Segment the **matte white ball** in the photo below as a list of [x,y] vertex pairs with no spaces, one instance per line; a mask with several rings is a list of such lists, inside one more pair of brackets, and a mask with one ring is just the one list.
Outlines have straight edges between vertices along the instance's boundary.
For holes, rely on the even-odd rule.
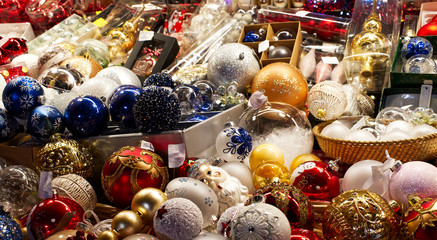
[[91,95],[100,98],[103,102],[107,103],[110,97],[113,93],[120,85],[113,80],[109,78],[105,77],[95,77],[86,81],[80,86],[76,86],[72,88],[71,92],[73,92],[83,96],[87,95]]
[[392,122],[386,127],[385,132],[387,134],[392,132],[396,132],[399,131],[407,133],[412,131],[413,127],[412,124],[411,124],[408,122],[400,120],[397,120]]
[[137,75],[129,69],[125,67],[117,66],[111,66],[99,71],[95,77],[102,77],[109,78],[116,82],[119,85],[133,85],[141,88],[142,86],[141,82]]
[[345,139],[349,134],[351,132],[349,128],[346,126],[340,123],[332,123],[322,129],[321,135],[323,135],[327,137],[338,139]]
[[195,240],[225,240],[226,238],[222,235],[215,233],[203,233],[198,236],[192,239]]
[[240,180],[241,183],[248,188],[249,192],[250,193],[254,193],[256,189],[255,189],[252,178],[252,172],[248,166],[241,162],[228,162],[220,166],[222,168],[232,176],[235,177]]
[[203,219],[203,226],[201,227],[206,227],[212,224],[214,219],[217,218],[219,210],[219,203],[216,195],[214,191],[207,185],[199,180],[193,178],[185,177],[179,177],[181,178],[176,178],[169,182],[164,192],[168,195],[168,199],[177,198],[185,198],[190,200],[198,206],[202,213]]
[[351,131],[348,136],[345,137],[345,140],[356,141],[364,141],[369,142],[376,141],[376,137],[371,133],[365,130],[358,130],[354,131]]
[[342,189],[343,191],[347,191],[355,189],[364,189],[363,187],[366,181],[371,177],[372,177],[372,167],[375,166],[379,166],[384,164],[380,162],[375,160],[363,160],[356,163],[355,163],[351,166],[349,168],[346,172],[342,181]]
[[432,126],[425,124],[421,125],[419,125],[414,127],[412,131],[412,137],[414,138],[421,137],[432,134],[437,133],[437,129]]
[[390,132],[385,134],[380,137],[380,141],[395,141],[399,140],[412,138],[413,137],[409,133],[397,130],[397,131]]

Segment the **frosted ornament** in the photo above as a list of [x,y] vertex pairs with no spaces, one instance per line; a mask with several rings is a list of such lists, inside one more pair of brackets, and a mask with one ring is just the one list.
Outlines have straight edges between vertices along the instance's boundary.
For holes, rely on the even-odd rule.
[[80,86],[74,87],[71,91],[83,96],[87,95],[91,95],[96,97],[103,101],[106,104],[108,100],[112,94],[120,85],[113,80],[109,78],[105,77],[95,77],[86,81]]
[[303,57],[300,62],[299,67],[299,68],[306,79],[310,78],[312,76],[316,69],[316,63],[315,52],[315,48],[312,48],[308,54]]
[[343,90],[341,84],[331,81],[324,81],[313,86],[309,92],[307,100],[309,111],[317,118],[324,121],[331,120],[335,119],[341,116],[345,110],[347,105],[347,98],[346,94]]
[[365,183],[372,175],[372,167],[375,166],[379,166],[384,164],[380,162],[375,160],[362,160],[360,161],[355,163],[350,167],[349,167],[344,176],[342,182],[342,189],[343,191],[347,191],[355,189],[359,189],[366,190],[363,188]]
[[421,125],[418,125],[413,128],[412,133],[412,137],[416,138],[417,137],[422,137],[428,135],[437,133],[437,129],[429,125],[425,124]]

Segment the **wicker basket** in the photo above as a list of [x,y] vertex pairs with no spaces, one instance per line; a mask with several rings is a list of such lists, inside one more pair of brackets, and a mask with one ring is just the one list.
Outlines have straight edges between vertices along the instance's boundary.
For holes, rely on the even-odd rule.
[[341,158],[341,161],[345,163],[352,164],[361,160],[369,159],[384,162],[386,159],[385,151],[386,149],[392,158],[405,162],[418,160],[425,161],[431,160],[437,158],[437,133],[417,138],[394,141],[365,142],[344,140],[327,137],[320,134],[324,127],[333,122],[329,121],[318,124],[313,128],[313,132],[322,151],[332,158]]

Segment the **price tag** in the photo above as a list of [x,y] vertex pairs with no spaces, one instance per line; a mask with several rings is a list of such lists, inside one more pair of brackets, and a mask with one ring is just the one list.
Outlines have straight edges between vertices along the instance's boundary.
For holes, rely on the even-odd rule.
[[323,62],[323,63],[330,64],[339,64],[339,62],[337,58],[338,57],[321,57],[321,58]]
[[183,162],[184,163],[186,156],[185,146],[182,142],[182,144],[169,144],[168,147],[168,160],[169,168],[176,168],[182,166]]
[[139,41],[150,41],[152,40],[154,35],[154,31],[141,31],[139,35]]
[[303,17],[310,13],[309,11],[299,11],[294,14],[300,17]]
[[258,52],[260,53],[268,49],[269,47],[269,40],[266,40],[262,42],[258,45]]
[[100,28],[106,25],[107,24],[109,23],[104,19],[103,18],[99,18],[92,23],[94,24]]

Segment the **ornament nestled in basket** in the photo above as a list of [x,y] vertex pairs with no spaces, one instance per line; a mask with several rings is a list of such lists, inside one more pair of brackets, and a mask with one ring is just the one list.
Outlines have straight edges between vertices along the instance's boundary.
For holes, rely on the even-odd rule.
[[313,86],[308,94],[308,99],[307,99],[309,111],[317,118],[324,121],[333,120],[341,116],[346,108],[348,103],[346,93],[342,90],[342,85],[336,82],[332,81],[324,81]]
[[217,135],[215,145],[218,156],[228,161],[243,161],[247,157],[252,150],[252,139],[250,135],[244,128],[236,126],[234,122],[227,122],[224,129]]
[[7,212],[3,211],[2,207],[0,207],[0,238],[3,240],[20,240],[24,239],[20,226]]
[[437,217],[437,204],[436,206],[437,196],[435,195],[426,197],[424,196],[414,195],[409,198],[409,207],[407,211],[406,211],[402,220],[402,237],[405,239],[428,240],[434,239],[436,236],[437,227],[435,225],[435,220]]

